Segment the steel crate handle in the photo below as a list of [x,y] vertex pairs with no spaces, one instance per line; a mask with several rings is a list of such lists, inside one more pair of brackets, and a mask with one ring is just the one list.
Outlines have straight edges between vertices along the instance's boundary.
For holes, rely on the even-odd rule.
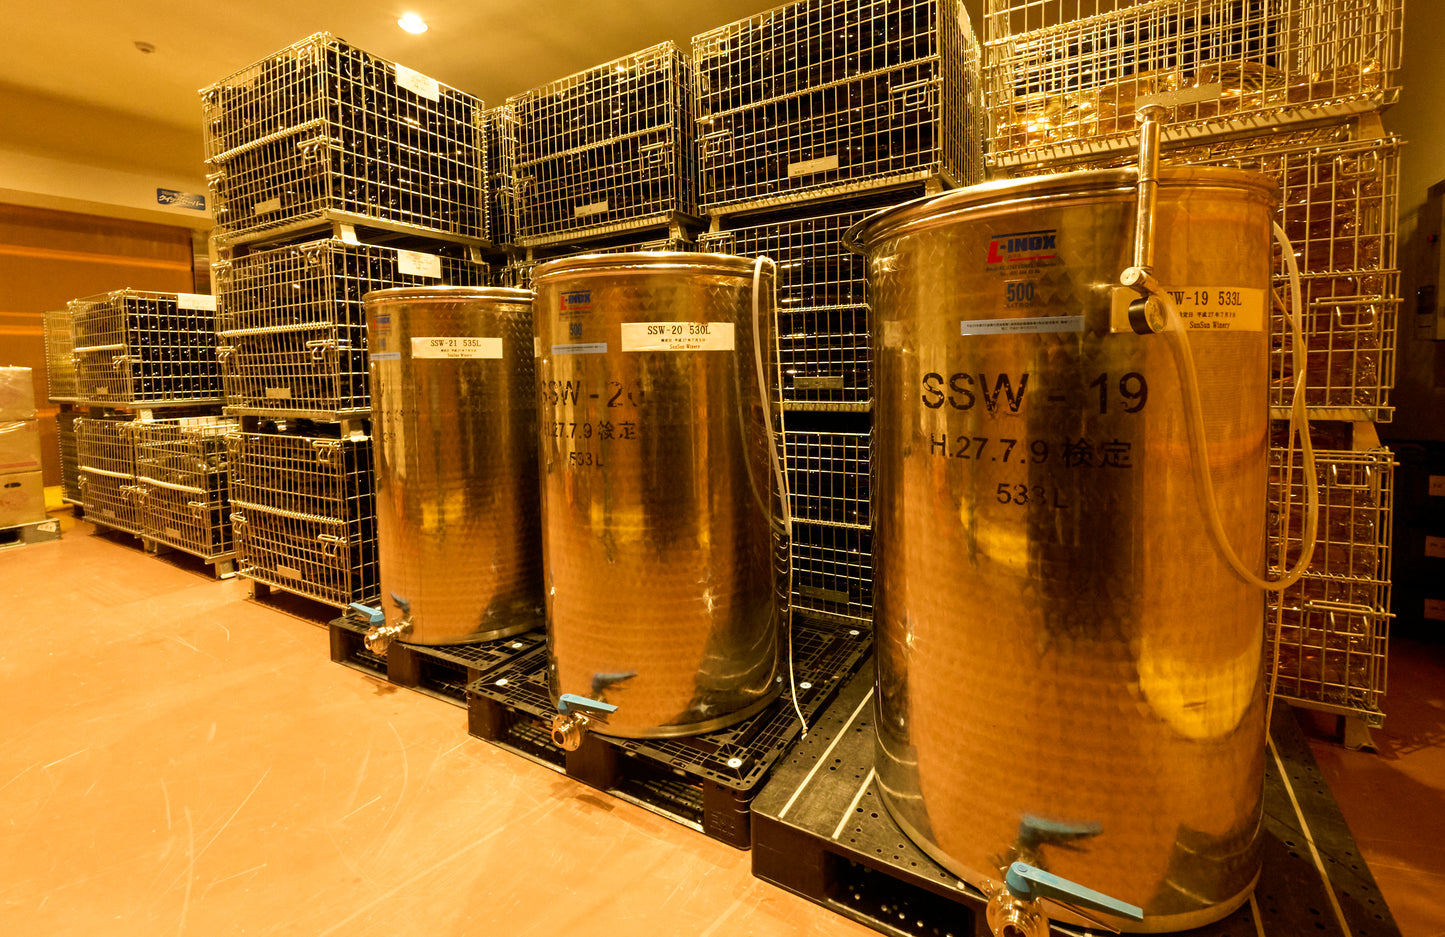
[[1345,319],[1346,306],[1336,304],[1333,309],[1333,317],[1337,329],[1344,330],[1364,331],[1376,329],[1378,318],[1375,304],[1370,304],[1365,307],[1365,314],[1356,311],[1356,319],[1354,324],[1346,324]]
[[189,501],[187,506],[193,519],[198,520],[202,520],[207,505],[201,502]]
[[236,352],[236,346],[224,345],[218,345],[215,349],[215,355],[218,363],[223,363]]
[[1345,614],[1369,616],[1378,616],[1382,613],[1373,606],[1330,600],[1306,600],[1302,605],[1302,610],[1308,612],[1312,611],[1323,612],[1330,615],[1332,619],[1335,614]]
[[243,513],[237,512],[232,512],[229,517],[234,527],[243,527],[249,522]]
[[324,557],[331,558],[336,558],[339,548],[347,543],[347,538],[328,534],[321,534],[317,536],[317,541],[322,544],[322,551]]
[[1330,486],[1341,490],[1364,491],[1374,491],[1379,487],[1375,484],[1373,466],[1368,464],[1362,465],[1364,481],[1363,483],[1349,483],[1340,480],[1340,463],[1332,463],[1329,467]]
[[312,444],[317,456],[317,462],[319,465],[330,466],[333,462],[333,458],[340,444],[334,442],[322,440],[323,441],[314,441]]
[[313,361],[322,361],[325,357],[328,351],[335,353],[338,347],[336,339],[314,339],[306,342],[305,346],[311,353],[311,357]]
[[124,354],[116,356],[113,356],[111,360],[111,366],[113,370],[118,371],[121,369],[122,365],[129,363],[131,356]]

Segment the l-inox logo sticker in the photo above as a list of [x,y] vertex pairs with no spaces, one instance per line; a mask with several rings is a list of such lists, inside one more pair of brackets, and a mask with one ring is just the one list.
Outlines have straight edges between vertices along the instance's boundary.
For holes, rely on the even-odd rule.
[[1056,243],[1058,233],[1056,229],[1050,230],[1011,233],[994,236],[989,243],[987,261],[989,265],[1020,262],[1053,260],[1058,258]]
[[591,294],[589,289],[582,291],[576,291],[564,292],[560,294],[560,314],[566,316],[587,313],[591,311]]

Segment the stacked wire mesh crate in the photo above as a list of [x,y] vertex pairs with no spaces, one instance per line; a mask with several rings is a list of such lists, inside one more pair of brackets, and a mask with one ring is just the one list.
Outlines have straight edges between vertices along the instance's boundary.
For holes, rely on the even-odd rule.
[[691,249],[700,223],[697,210],[696,167],[689,58],[673,42],[664,42],[517,95],[493,113],[497,151],[492,178],[499,189],[509,185],[511,190],[496,201],[510,209],[509,262],[496,281],[501,285],[530,288],[532,267],[547,259],[584,253]]
[[[1162,163],[1230,166],[1261,171],[1280,184],[1279,219],[1294,248],[1301,275],[1307,409],[1317,438],[1322,509],[1319,541],[1302,582],[1271,597],[1279,694],[1295,703],[1341,715],[1347,742],[1361,745],[1383,718],[1388,628],[1392,457],[1379,443],[1372,422],[1390,420],[1399,293],[1396,240],[1400,140],[1385,133],[1378,114],[1397,99],[1403,17],[1401,0],[987,0],[985,90],[990,121],[990,160],[999,173],[1022,175],[1133,164],[1138,143],[1136,110],[1149,103],[1164,106]],[[1277,254],[1270,362],[1272,416],[1270,562],[1276,575],[1300,554],[1302,461],[1289,453],[1286,420],[1292,401],[1294,347],[1284,310],[1289,294],[1282,257]]]
[[47,398],[58,405],[56,420],[61,472],[61,496],[64,503],[81,506],[75,424],[79,414],[76,408],[78,397],[71,316],[68,309],[46,311],[42,316],[47,378]]
[[366,325],[362,300],[366,293],[389,288],[488,284],[492,198],[486,179],[498,167],[488,164],[488,141],[504,131],[505,117],[472,96],[325,33],[319,32],[202,90],[208,175],[216,211],[214,278],[218,289],[217,336],[226,414],[239,424],[225,434],[231,510],[239,572],[261,593],[273,587],[337,606],[377,599],[376,540]]
[[867,0],[803,0],[710,30],[692,39],[700,209],[709,216],[709,231],[698,240],[702,250],[771,257],[778,263],[778,372],[794,526],[791,551],[794,607],[848,624],[872,621],[872,547],[869,484],[872,384],[867,277],[864,261],[841,247],[842,233],[871,212],[946,187],[983,181],[979,47],[961,6],[935,0],[884,3]]

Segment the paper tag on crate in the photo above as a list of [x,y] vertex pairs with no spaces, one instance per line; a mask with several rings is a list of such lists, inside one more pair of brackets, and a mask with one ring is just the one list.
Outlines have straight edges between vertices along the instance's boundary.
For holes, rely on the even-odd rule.
[[269,399],[291,399],[292,393],[290,387],[265,387],[265,396]]
[[1136,96],[1135,108],[1150,105],[1170,107],[1186,104],[1218,101],[1222,95],[1222,85],[1218,83],[1208,83],[1177,90]]
[[439,101],[440,97],[440,87],[437,81],[409,68],[398,64],[395,68],[396,81],[399,86],[405,88],[421,97],[434,102]]
[[280,197],[276,197],[257,203],[253,207],[253,214],[256,215],[266,214],[278,210],[282,207],[282,201]]
[[1428,482],[1428,496],[1445,496],[1445,475],[1430,475]]
[[574,217],[579,218],[589,217],[593,215],[605,213],[609,210],[609,203],[606,199],[601,201],[579,206],[574,209]]
[[837,155],[832,155],[809,160],[790,163],[788,167],[788,176],[791,178],[804,175],[809,175],[839,169],[839,159]]
[[621,351],[626,352],[655,351],[730,351],[735,349],[734,323],[725,322],[631,322],[620,325]]
[[1424,544],[1424,555],[1428,557],[1437,558],[1445,558],[1445,537],[1437,536],[1426,536]]
[[215,312],[217,308],[215,295],[184,293],[177,293],[177,307],[182,310],[197,310]]
[[277,564],[276,571],[279,576],[287,578],[300,580],[302,578],[300,570],[296,568],[280,564]]
[[503,340],[499,337],[411,337],[412,358],[455,359],[503,359]]
[[442,276],[441,261],[440,256],[418,252],[399,250],[397,252],[397,260],[398,272],[405,275],[417,276],[438,279]]

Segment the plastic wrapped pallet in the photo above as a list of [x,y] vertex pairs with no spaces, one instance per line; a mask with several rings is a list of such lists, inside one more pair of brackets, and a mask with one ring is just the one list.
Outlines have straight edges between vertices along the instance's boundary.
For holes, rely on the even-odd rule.
[[40,470],[42,466],[39,425],[37,419],[0,421],[0,474],[7,474]]
[[45,500],[42,473],[38,471],[11,473],[0,475],[0,529],[45,520]]
[[35,400],[31,369],[27,367],[0,366],[0,421],[27,420],[36,418]]

